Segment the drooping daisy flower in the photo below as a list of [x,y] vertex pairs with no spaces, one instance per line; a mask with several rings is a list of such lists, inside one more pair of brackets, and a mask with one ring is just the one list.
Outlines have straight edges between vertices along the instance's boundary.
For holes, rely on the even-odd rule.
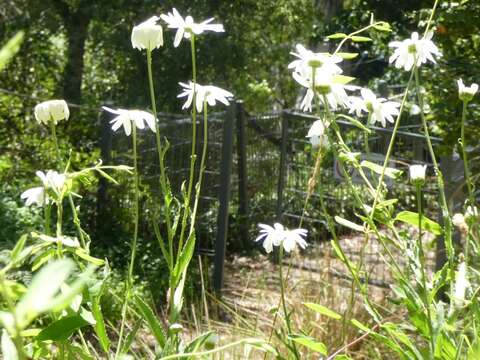
[[306,136],[309,140],[312,146],[312,147],[316,148],[317,147],[326,145],[327,139],[325,135],[325,131],[328,126],[326,126],[323,120],[316,120],[312,125],[309,130]]
[[465,86],[462,79],[458,79],[457,82],[459,94],[459,98],[463,101],[464,101],[468,102],[472,100],[474,96],[477,92],[479,87],[477,83],[472,83],[470,87]]
[[184,19],[174,7],[172,10],[173,11],[166,14],[167,15],[163,14],[159,17],[168,24],[168,28],[177,29],[174,41],[174,47],[178,47],[180,43],[182,38],[189,39],[191,38],[192,34],[198,35],[206,31],[220,32],[224,32],[224,28],[222,24],[210,24],[215,19],[211,18],[206,20],[200,23],[195,23],[193,18],[190,16],[188,16]]
[[31,188],[25,191],[21,195],[21,199],[25,200],[25,204],[28,206],[35,204],[39,206],[43,206],[44,204],[48,203],[49,199],[48,195],[48,191],[51,190],[50,194],[56,194],[53,196],[60,196],[64,188],[67,178],[65,174],[61,174],[56,171],[52,170],[48,170],[46,173],[39,171],[36,172],[37,177],[39,177],[42,182],[42,187],[37,187]]
[[209,85],[204,86],[199,84],[194,84],[191,80],[188,84],[180,82],[179,84],[183,87],[183,92],[178,95],[177,98],[187,97],[187,98],[181,109],[187,109],[192,105],[194,94],[194,88],[196,93],[195,99],[196,103],[196,108],[198,112],[202,112],[204,101],[210,106],[215,106],[217,100],[225,105],[230,104],[228,99],[233,97],[233,94],[225,90],[215,86]]
[[35,106],[34,111],[35,117],[38,123],[43,123],[47,125],[51,122],[55,124],[62,120],[68,120],[70,114],[68,106],[65,100],[50,100],[38,104]]
[[131,36],[131,42],[133,47],[139,50],[146,49],[151,51],[156,48],[163,46],[163,34],[162,27],[156,23],[160,19],[158,16],[154,16],[140,24],[135,26],[132,31]]
[[423,183],[425,180],[427,165],[423,165],[415,164],[417,165],[412,165],[409,167],[410,179],[413,183],[417,183],[418,182]]
[[419,33],[414,32],[410,39],[406,39],[402,41],[389,42],[389,47],[396,48],[389,60],[390,63],[395,62],[395,68],[404,68],[404,70],[408,71],[413,67],[416,58],[417,67],[429,61],[436,63],[434,56],[441,57],[442,55],[436,45],[431,40],[433,36],[432,32],[427,33],[424,38],[419,38]]
[[283,225],[279,223],[275,223],[273,227],[269,225],[263,224],[259,224],[260,229],[260,234],[255,241],[259,241],[263,240],[263,246],[266,252],[269,253],[273,250],[273,246],[282,246],[286,252],[290,252],[295,249],[297,243],[304,250],[308,245],[304,239],[307,235],[308,231],[304,229],[298,229],[290,230],[286,229]]
[[45,204],[46,200],[45,194],[44,187],[36,187],[28,189],[21,194],[21,199],[25,200],[25,205],[28,206],[35,204],[38,206],[42,206]]
[[467,266],[465,262],[461,262],[458,267],[458,269],[455,275],[454,296],[454,303],[456,307],[461,307],[464,303],[467,290],[470,286],[470,282],[468,279],[467,270]]
[[155,123],[155,117],[150,113],[145,111],[139,110],[112,109],[108,107],[104,106],[102,108],[106,111],[111,113],[117,115],[114,119],[109,122],[112,124],[112,130],[114,131],[118,130],[123,125],[126,136],[130,136],[132,129],[132,123],[139,129],[144,129],[146,122],[151,131],[156,132]]
[[296,48],[297,52],[291,52],[292,55],[298,58],[290,63],[288,66],[289,69],[292,69],[296,72],[302,72],[306,69],[310,72],[314,69],[320,73],[341,74],[342,70],[337,64],[344,60],[340,57],[335,55],[331,55],[327,53],[315,53],[310,50],[306,49],[303,45],[297,43]]
[[384,98],[377,98],[375,94],[369,89],[361,88],[361,97],[352,96],[349,98],[350,106],[349,114],[355,112],[357,116],[361,116],[362,111],[365,112],[370,113],[370,122],[373,124],[379,121],[384,128],[386,125],[386,120],[393,124],[394,120],[393,116],[399,115],[400,103],[396,102],[388,101]]

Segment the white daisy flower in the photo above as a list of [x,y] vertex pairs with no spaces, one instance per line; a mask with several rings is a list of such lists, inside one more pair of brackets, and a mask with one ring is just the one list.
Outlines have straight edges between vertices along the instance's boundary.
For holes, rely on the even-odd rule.
[[183,87],[183,92],[178,95],[177,98],[187,97],[187,98],[181,109],[187,109],[192,105],[194,94],[194,88],[196,93],[195,99],[196,103],[196,108],[198,112],[202,112],[204,101],[210,106],[215,106],[217,101],[218,101],[226,105],[230,104],[228,99],[233,97],[233,94],[225,90],[215,86],[209,85],[204,86],[199,84],[194,84],[191,80],[188,84],[180,82],[179,84]]
[[34,111],[35,117],[38,123],[43,123],[47,125],[51,122],[55,124],[62,120],[68,120],[70,114],[68,106],[65,100],[50,100],[38,104],[35,106]]
[[384,128],[386,125],[386,120],[393,124],[394,120],[393,116],[397,116],[399,112],[400,103],[396,102],[388,101],[384,98],[377,98],[375,94],[369,89],[361,88],[361,97],[351,96],[349,99],[349,106],[350,108],[349,113],[356,113],[357,116],[361,116],[361,112],[366,112],[371,114],[370,121],[373,124],[379,121]]
[[193,18],[190,16],[188,16],[184,19],[174,7],[171,12],[160,16],[162,20],[163,20],[168,24],[168,28],[177,29],[174,41],[174,47],[178,47],[180,43],[182,38],[189,39],[191,38],[192,34],[198,35],[206,31],[220,32],[224,32],[224,28],[222,24],[210,24],[215,19],[211,18],[206,20],[200,23],[195,23]]
[[396,48],[389,60],[390,63],[395,62],[395,68],[404,68],[404,70],[409,71],[413,66],[417,58],[417,67],[429,61],[433,63],[436,63],[434,56],[441,57],[442,55],[436,45],[431,40],[433,36],[432,32],[427,33],[424,38],[419,38],[419,33],[414,32],[410,39],[406,39],[402,41],[396,41],[389,43],[389,47]]
[[297,243],[304,250],[308,245],[304,239],[307,235],[308,231],[304,229],[287,230],[283,225],[279,223],[275,223],[273,227],[269,225],[263,224],[259,224],[260,229],[260,234],[255,241],[259,241],[263,240],[263,246],[266,252],[269,253],[273,251],[273,246],[282,246],[286,252],[290,252],[295,249]]
[[290,63],[288,66],[289,69],[292,69],[296,72],[301,72],[306,69],[311,72],[313,68],[320,73],[341,74],[342,70],[337,64],[343,60],[340,56],[333,55],[326,53],[315,53],[310,50],[306,49],[303,45],[297,43],[296,48],[297,52],[291,52],[292,55],[298,58]]
[[328,126],[325,125],[323,120],[316,120],[312,125],[309,130],[306,136],[309,140],[312,146],[312,147],[316,148],[317,147],[326,145],[327,139],[325,135],[325,131]]
[[132,123],[139,129],[144,129],[146,122],[151,131],[156,132],[155,123],[155,117],[150,113],[145,111],[139,110],[112,109],[108,107],[104,106],[102,108],[106,111],[111,113],[117,115],[114,119],[109,122],[112,124],[112,130],[115,131],[124,126],[125,135],[130,136],[132,128]]
[[46,200],[45,192],[43,187],[36,187],[28,189],[21,194],[21,199],[25,200],[25,205],[28,206],[35,204],[38,206],[42,206],[45,204]]
[[413,183],[418,182],[424,182],[425,180],[427,165],[421,165],[417,164],[415,165],[411,165],[409,168],[410,179]]
[[163,46],[163,34],[162,27],[156,23],[160,19],[158,16],[154,16],[140,24],[135,26],[132,31],[131,36],[131,41],[133,48],[140,50],[144,49],[151,50]]
[[457,82],[459,94],[459,98],[463,101],[467,101],[467,102],[471,101],[477,92],[479,87],[477,83],[472,83],[470,87],[465,86],[462,79],[458,79]]

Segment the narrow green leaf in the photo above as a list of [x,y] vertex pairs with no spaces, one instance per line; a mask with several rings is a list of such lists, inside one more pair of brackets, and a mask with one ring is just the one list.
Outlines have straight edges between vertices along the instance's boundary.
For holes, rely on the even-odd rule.
[[84,249],[80,248],[76,248],[75,250],[75,254],[81,258],[97,266],[101,266],[105,264],[105,261],[102,259],[97,258],[93,257],[86,253]]
[[24,38],[24,31],[19,31],[16,35],[7,42],[0,50],[0,72],[4,68],[13,57],[19,50]]
[[314,339],[313,338],[301,335],[292,335],[288,337],[293,341],[310,349],[322,355],[327,355],[327,348],[323,343],[319,342]]
[[333,40],[346,38],[348,35],[344,33],[337,33],[327,36],[328,39]]
[[370,332],[370,329],[368,327],[357,320],[355,319],[351,319],[350,321],[352,324],[353,325],[359,329],[365,332]]
[[42,341],[50,340],[55,341],[64,341],[68,339],[72,335],[74,331],[90,324],[78,314],[73,316],[65,317],[52,323],[40,332],[36,338],[37,340]]
[[[394,220],[403,222],[418,228],[419,222],[419,214],[415,212],[407,211],[403,211],[398,214]],[[426,231],[438,236],[442,234],[443,232],[442,228],[439,224],[423,215],[422,218],[422,228]]]
[[353,77],[342,75],[335,75],[333,78],[333,82],[339,84],[345,85],[349,83],[354,80],[356,79]]
[[126,338],[126,339],[122,347],[121,353],[126,354],[127,354],[133,342],[136,338],[136,336],[143,322],[143,318],[140,318],[135,324],[132,329],[131,331]]
[[350,39],[354,42],[368,42],[372,41],[372,39],[368,37],[360,36],[351,36]]
[[215,335],[215,332],[211,331],[206,332],[200,335],[189,343],[185,348],[185,352],[190,353],[192,353],[198,351],[210,338],[210,337]]
[[92,313],[96,323],[94,327],[95,332],[98,337],[101,346],[104,351],[108,353],[110,346],[110,341],[107,334],[103,315],[101,310],[100,301],[100,296],[92,298]]
[[342,317],[341,315],[334,311],[329,309],[326,307],[322,305],[313,303],[303,303],[305,306],[313,310],[318,313],[337,320],[341,319]]
[[[378,174],[379,175],[381,175],[383,167],[383,166],[369,161],[367,160],[363,160],[360,165],[363,167],[367,168],[372,171]],[[394,168],[386,167],[385,171],[384,176],[386,176],[393,179],[396,179],[400,177],[402,173],[402,171]]]
[[338,118],[343,118],[349,121],[350,122],[355,126],[363,131],[367,132],[369,134],[373,133],[372,132],[372,130],[367,127],[359,121],[356,119],[350,116],[342,114],[338,114],[337,117]]
[[373,26],[374,28],[375,29],[382,32],[391,32],[392,30],[390,24],[387,22],[382,22],[384,21],[380,22],[379,22]]
[[343,52],[339,52],[335,54],[341,57],[346,60],[350,60],[355,58],[358,57],[358,53],[351,53]]
[[135,296],[135,303],[139,311],[144,319],[147,323],[154,336],[158,343],[162,349],[165,345],[166,339],[161,324],[151,308],[139,296]]
[[338,216],[335,216],[335,221],[341,225],[356,231],[364,232],[364,230],[363,226],[359,225],[356,224],[350,221],[345,219]]
[[16,262],[20,254],[24,248],[27,238],[28,237],[27,234],[23,234],[17,242],[14,248],[12,249],[10,257],[12,262]]

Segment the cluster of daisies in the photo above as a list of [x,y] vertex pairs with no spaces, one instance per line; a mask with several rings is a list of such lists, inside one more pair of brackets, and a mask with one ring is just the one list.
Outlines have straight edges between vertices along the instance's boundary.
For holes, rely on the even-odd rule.
[[[177,10],[173,8],[172,12],[158,16],[154,16],[133,28],[131,35],[131,39],[132,47],[139,50],[146,50],[150,52],[163,46],[163,31],[162,26],[158,24],[158,20],[163,20],[170,29],[176,29],[173,45],[177,48],[180,44],[182,39],[187,39],[191,40],[193,36],[199,35],[205,32],[224,32],[224,27],[220,24],[213,24],[213,17],[197,24],[191,16],[183,18]],[[202,113],[205,103],[209,106],[215,106],[217,101],[225,105],[229,105],[229,100],[234,95],[228,91],[212,85],[201,85],[190,80],[188,83],[181,82],[179,83],[182,88],[182,92],[178,96],[178,98],[187,98],[181,109],[187,109],[191,107],[193,102],[197,111]],[[132,125],[140,129],[144,129],[146,124],[151,131],[156,132],[156,119],[151,113],[141,110],[112,109],[108,107],[102,107],[106,111],[116,115],[111,121],[113,131],[117,131],[122,125],[127,136],[131,134]]]
[[[288,65],[296,82],[307,90],[299,107],[304,111],[312,111],[314,99],[321,105],[332,110],[343,109],[359,117],[366,113],[371,124],[379,123],[384,127],[388,123],[394,123],[394,118],[400,114],[400,103],[376,96],[370,89],[358,87],[350,84],[354,78],[342,75],[343,71],[340,65],[344,58],[335,54],[314,52],[297,43],[295,52],[291,53],[296,59]],[[433,33],[429,32],[422,37],[415,31],[408,40],[390,42],[389,47],[395,49],[389,60],[396,68],[410,71],[414,66],[418,67],[428,62],[436,63],[436,58],[443,56],[432,40]],[[274,246],[283,246],[287,252],[292,251],[297,243],[303,250],[307,245],[304,238],[308,235],[306,229],[287,230],[281,224],[277,223],[272,226],[259,223],[260,233],[256,241],[263,240],[263,246],[267,252],[271,252]],[[325,132],[330,124],[324,119],[319,119],[312,124],[306,136],[314,148],[329,145]],[[421,186],[425,181],[427,165],[412,165],[409,170],[411,183]],[[478,84],[473,84],[467,88],[461,79],[457,81],[459,94],[459,98],[463,101],[470,101],[478,90]],[[358,95],[349,95],[357,91]]]

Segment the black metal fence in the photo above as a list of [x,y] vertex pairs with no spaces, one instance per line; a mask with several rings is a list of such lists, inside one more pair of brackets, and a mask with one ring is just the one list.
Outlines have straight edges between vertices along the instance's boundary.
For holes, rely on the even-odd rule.
[[[272,223],[275,219],[291,226],[297,226],[303,207],[307,186],[307,181],[311,173],[315,155],[305,136],[315,117],[287,110],[261,115],[251,115],[246,112],[241,101],[234,101],[225,111],[209,115],[209,149],[199,214],[197,237],[197,252],[214,257],[213,286],[219,292],[223,285],[223,272],[227,246],[234,251],[245,250],[253,247],[257,224],[261,222]],[[188,178],[191,143],[191,118],[185,115],[159,114],[162,137],[166,137],[169,142],[166,163],[173,191],[178,194],[182,183]],[[357,128],[346,121],[339,121],[344,136],[351,148],[367,154],[366,159],[381,163],[392,134],[392,129],[371,127],[373,133],[367,140]],[[329,154],[325,159],[322,171],[322,185],[330,207],[339,215],[349,217],[348,211],[353,211],[349,200],[351,195],[344,183],[333,155]],[[393,159],[389,165],[404,170],[413,162],[430,164],[424,137],[421,133],[402,130],[398,132]],[[154,134],[149,131],[141,131],[139,135],[141,183],[155,192],[158,187],[158,165]],[[124,136],[113,136],[106,117],[102,117],[101,156],[108,163],[129,163],[130,139]],[[319,210],[318,199],[315,194],[309,203],[304,220],[310,231],[309,242],[326,237],[325,225]],[[452,177],[459,172],[451,170],[460,164],[451,157],[444,157],[441,162],[447,183],[450,199],[455,206],[461,203],[462,195],[457,190],[462,179]],[[98,194],[99,204],[105,200],[106,184],[101,181]],[[435,182],[429,182],[427,190],[432,198],[436,196]],[[443,255],[443,241],[439,241],[437,259],[441,264]],[[121,206],[128,206],[130,201],[128,191],[124,191]],[[397,184],[394,191],[408,192],[408,185]],[[202,134],[199,130],[197,154],[202,146]],[[435,144],[439,144],[441,139],[433,139]],[[407,196],[402,201],[409,205]]]

